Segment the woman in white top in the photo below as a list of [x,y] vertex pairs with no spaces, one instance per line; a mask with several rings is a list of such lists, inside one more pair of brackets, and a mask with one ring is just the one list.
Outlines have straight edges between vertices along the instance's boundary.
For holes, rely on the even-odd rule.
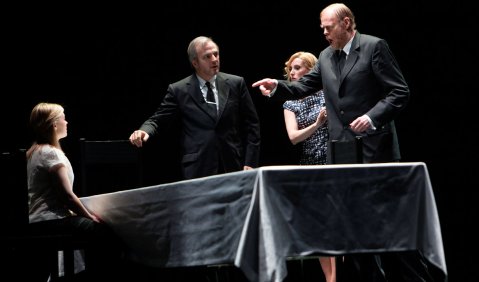
[[[120,254],[116,250],[120,241],[106,224],[102,223],[96,215],[88,211],[73,191],[74,173],[70,162],[62,150],[59,140],[67,136],[67,122],[65,118],[64,109],[61,105],[52,103],[39,103],[33,109],[30,116],[30,123],[34,133],[34,141],[27,153],[27,161],[29,216],[30,223],[44,222],[50,232],[70,233],[81,238],[93,240],[101,246],[101,250],[92,250],[92,270],[97,271],[101,269],[109,269],[103,260],[101,268],[95,268],[95,259],[113,258],[111,262],[115,261],[115,256]],[[75,274],[85,270],[84,253],[80,251],[75,251]],[[102,270],[98,272],[91,272],[93,276],[106,272]]]
[[88,211],[73,191],[74,173],[69,160],[65,155],[60,146],[59,140],[67,136],[67,126],[68,122],[66,121],[63,107],[57,104],[41,103],[34,107],[31,113],[30,121],[35,134],[35,139],[34,143],[27,152],[28,164],[27,162],[29,198],[29,218],[31,223],[40,221],[64,218],[68,216],[77,215],[82,216],[98,223],[100,222],[98,217]]

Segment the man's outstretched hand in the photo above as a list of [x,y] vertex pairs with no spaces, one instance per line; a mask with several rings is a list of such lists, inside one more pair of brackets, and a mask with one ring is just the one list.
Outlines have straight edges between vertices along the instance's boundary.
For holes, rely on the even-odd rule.
[[275,79],[266,78],[261,80],[260,80],[252,84],[252,87],[258,87],[259,85],[259,89],[264,96],[268,96],[271,94],[278,84],[278,81]]

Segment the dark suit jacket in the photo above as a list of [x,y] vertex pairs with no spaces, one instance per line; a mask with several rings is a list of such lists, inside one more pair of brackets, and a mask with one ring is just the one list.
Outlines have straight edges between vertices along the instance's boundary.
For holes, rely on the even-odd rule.
[[[364,163],[396,161],[400,159],[400,153],[394,121],[400,111],[406,106],[410,95],[408,86],[394,57],[385,40],[356,32],[349,55],[340,76],[338,70],[333,48],[328,47],[321,52],[317,63],[312,71],[297,82],[289,83],[281,80],[276,91],[288,93],[287,98],[295,97],[299,98],[314,93],[319,89],[323,88],[325,95],[330,140],[354,140],[356,136],[362,136]],[[354,120],[365,113],[370,117],[376,129],[359,134],[352,131],[348,125]]]
[[151,135],[160,134],[168,135],[168,126],[179,119],[181,127],[181,162],[183,178],[188,179],[212,175],[217,173],[221,157],[225,172],[229,172],[242,170],[244,165],[257,167],[259,160],[260,138],[260,128],[258,116],[247,87],[242,77],[220,72],[217,76],[216,84],[219,98],[219,109],[217,119],[209,110],[200,89],[199,82],[195,74],[169,85],[167,93],[158,109],[140,128]]

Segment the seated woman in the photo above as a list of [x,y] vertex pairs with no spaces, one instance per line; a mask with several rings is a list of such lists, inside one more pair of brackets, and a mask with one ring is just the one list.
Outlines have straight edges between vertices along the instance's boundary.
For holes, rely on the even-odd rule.
[[[74,268],[75,273],[81,272],[91,280],[111,278],[112,273],[115,277],[118,272],[122,245],[121,241],[106,224],[102,223],[100,218],[86,209],[73,190],[74,173],[70,162],[60,146],[60,139],[67,136],[67,122],[65,118],[64,109],[61,105],[52,103],[39,103],[33,109],[30,116],[30,123],[34,133],[34,142],[27,152],[27,166],[29,213],[30,224],[40,222],[47,227],[49,232],[67,233],[79,238],[90,241],[95,248],[75,251]],[[82,272],[85,268],[84,253],[88,256],[87,272]],[[43,258],[38,258],[38,265],[42,264]],[[43,273],[44,276],[50,273]]]

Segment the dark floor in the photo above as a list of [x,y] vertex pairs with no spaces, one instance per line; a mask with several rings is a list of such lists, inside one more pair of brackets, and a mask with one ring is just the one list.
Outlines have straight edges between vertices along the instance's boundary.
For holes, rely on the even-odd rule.
[[[174,268],[152,268],[126,262],[122,264],[114,267],[114,273],[107,273],[106,276],[99,277],[87,271],[77,274],[71,279],[60,279],[59,282],[79,282],[110,281],[121,282],[125,281],[142,282],[189,282],[193,281],[204,282],[249,282],[240,269],[230,265],[196,267]],[[13,275],[9,277],[17,277],[10,281],[46,282],[48,279],[48,271],[43,262],[32,258],[32,256],[23,256],[17,253],[13,253],[7,254],[3,253],[7,258],[6,270]],[[317,259],[307,259],[303,260],[287,261],[288,275],[283,282],[323,282],[324,279],[321,268]]]
[[[188,282],[192,281],[205,282],[249,282],[240,269],[230,265],[210,266],[175,268],[153,268],[124,261],[120,263],[113,265],[105,261],[105,268],[110,267],[111,271],[98,275],[95,273],[87,271],[76,275],[73,279],[60,279],[59,282],[94,282],[99,281],[132,282]],[[48,278],[48,269],[42,260],[36,259],[36,255],[14,252],[2,252],[2,261],[7,262],[2,267],[2,273],[7,277],[16,277],[13,281],[46,282]],[[282,282],[325,282],[319,261],[315,256],[298,260],[287,260],[287,267],[288,275]],[[429,270],[434,278],[433,281],[446,281],[438,269],[430,266]]]
[[[159,269],[146,268],[137,266],[134,271],[136,279],[135,281],[150,282],[156,281],[167,282],[190,281],[211,282],[249,282],[241,270],[233,266],[221,265],[222,266],[199,267],[181,268]],[[301,260],[287,261],[288,275],[283,282],[324,282],[324,278],[318,259],[305,259]]]

